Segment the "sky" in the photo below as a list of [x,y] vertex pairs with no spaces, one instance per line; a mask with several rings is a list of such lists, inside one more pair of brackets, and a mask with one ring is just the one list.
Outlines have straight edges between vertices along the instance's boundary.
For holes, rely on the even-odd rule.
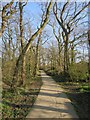
[[[30,21],[32,24],[34,29],[37,29],[38,28],[40,24],[40,19],[41,21],[40,16],[41,14],[40,3],[34,2],[28,2],[28,3],[24,8],[24,14],[23,18],[25,22],[27,18],[31,20]],[[48,45],[51,44],[52,41],[56,41],[54,35],[52,33],[52,28],[48,25],[47,25],[44,30],[46,30],[50,37],[50,39],[48,40],[49,44],[48,43],[44,44],[45,47],[48,47]],[[52,37],[51,38],[51,36],[52,36]]]
[[[29,3],[30,2],[48,2],[50,0],[28,0]],[[84,1],[89,2],[90,0],[70,0],[71,2],[75,1],[80,2],[86,2]],[[66,2],[68,0],[54,0],[52,1],[62,2]],[[0,1],[4,2],[8,2],[6,1],[10,2],[12,0],[0,0]],[[26,2],[27,0],[23,0],[21,1]],[[19,1],[20,0],[15,0],[15,2]]]
[[[33,2],[28,2],[28,3],[24,8],[25,14],[24,12],[24,17],[29,17],[33,16],[33,21],[34,19],[33,23],[37,22],[35,20],[39,19],[40,9],[40,8],[37,3]],[[31,17],[30,19],[32,19]]]
[[[32,3],[27,3],[29,4],[25,7],[24,11],[25,9],[25,16],[26,18],[32,16],[34,16],[30,18],[32,23],[33,23],[34,27],[36,26],[36,29],[38,25],[39,27],[40,22],[40,18],[41,10],[39,4],[38,4],[34,2],[30,2]],[[52,41],[56,43],[56,41],[52,31],[52,28],[48,25],[47,25],[44,30],[45,30],[50,34],[48,35],[52,36],[48,41],[45,45],[44,43],[44,47],[46,47],[46,48],[52,44]],[[88,53],[87,46],[86,47],[84,46],[85,47],[80,47],[78,48],[78,45],[76,49],[78,49],[80,51],[81,51],[82,54],[84,49],[85,54],[86,53]],[[86,17],[86,19],[87,19],[87,18]]]
[[[28,18],[30,18],[31,24],[33,24],[33,27],[37,29],[38,26],[39,28],[41,17],[42,11],[41,13],[40,3],[34,2],[30,2],[25,6],[24,11],[25,11],[24,14],[24,20]],[[50,39],[47,41],[50,42],[52,41],[55,40],[55,38],[53,34],[52,29],[49,25],[46,25],[45,29],[44,27],[45,32],[46,30],[48,34],[49,32]],[[51,43],[47,44],[49,43],[45,43],[44,46],[47,47],[49,47],[47,46]],[[51,36],[52,36],[52,37],[51,38]]]

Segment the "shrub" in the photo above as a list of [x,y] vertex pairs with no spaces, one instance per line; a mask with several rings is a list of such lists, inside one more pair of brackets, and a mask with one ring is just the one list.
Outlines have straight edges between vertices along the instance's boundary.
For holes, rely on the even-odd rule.
[[76,63],[70,66],[69,68],[69,72],[71,80],[76,81],[86,81],[88,76],[88,66],[86,62],[78,62],[80,63]]

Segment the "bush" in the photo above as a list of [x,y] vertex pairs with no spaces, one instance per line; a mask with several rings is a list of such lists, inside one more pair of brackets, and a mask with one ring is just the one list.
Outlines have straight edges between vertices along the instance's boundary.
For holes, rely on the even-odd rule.
[[76,81],[86,81],[88,77],[88,66],[86,62],[78,62],[80,63],[76,63],[70,66],[69,68],[69,72],[71,80]]

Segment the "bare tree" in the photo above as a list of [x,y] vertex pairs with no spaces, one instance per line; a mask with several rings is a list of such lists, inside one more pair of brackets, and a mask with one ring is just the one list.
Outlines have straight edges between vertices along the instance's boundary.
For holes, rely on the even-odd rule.
[[[21,52],[23,53],[24,46],[24,42],[23,29],[23,10],[24,6],[28,3],[19,2],[19,6],[20,14],[20,33],[21,47]],[[21,72],[21,83],[19,84],[24,84],[25,76],[25,55],[22,59]]]
[[1,13],[2,11],[2,23],[0,32],[0,36],[2,36],[2,34],[4,31],[6,27],[6,22],[7,24],[8,19],[10,19],[15,12],[16,14],[17,1],[14,7],[12,7],[14,3],[14,0],[13,0],[9,3],[8,3],[3,7]]
[[89,1],[88,12],[88,29],[89,27],[88,32],[88,49],[89,61],[88,69],[89,73],[89,82],[90,80],[90,3]]
[[[53,29],[53,33],[57,41],[58,45],[58,60],[59,72],[62,70],[62,59],[61,61],[62,55],[61,55],[63,47],[62,33],[60,29],[62,29],[60,27],[58,28],[59,27],[55,26],[55,22],[53,25],[49,23],[49,24],[52,28]],[[55,28],[57,28],[58,29],[58,33],[56,33]]]
[[34,73],[34,78],[36,76],[37,72],[38,65],[39,59],[39,45],[41,38],[42,33],[40,33],[38,39],[36,47],[35,60]]
[[22,52],[19,56],[18,61],[17,59],[16,66],[14,72],[14,73],[13,77],[14,75],[13,80],[15,83],[17,76],[18,72],[18,68],[20,64],[20,62],[28,51],[30,47],[33,40],[39,35],[46,25],[48,21],[50,10],[52,6],[52,1],[52,0],[51,1],[51,2],[50,2],[46,11],[46,15],[44,20],[42,24],[41,24],[39,29],[33,34],[24,48]]
[[[63,31],[62,34],[63,32],[62,37],[63,35],[64,45],[64,71],[67,72],[68,72],[69,63],[68,48],[69,40],[71,32],[75,29],[71,26],[74,26],[72,25],[78,22],[78,21],[85,17],[85,15],[81,17],[82,16],[78,17],[83,10],[88,6],[88,4],[82,5],[84,6],[77,11],[77,7],[78,9],[76,2],[75,3],[75,7],[72,15],[70,15],[70,9],[72,5],[72,3],[70,7],[69,4],[70,6],[70,2],[68,2],[64,3],[63,7],[61,9],[59,8],[57,3],[55,1],[54,7],[53,5],[53,10],[55,17],[57,21],[61,27]],[[68,14],[64,14],[67,8],[68,8],[67,13]]]

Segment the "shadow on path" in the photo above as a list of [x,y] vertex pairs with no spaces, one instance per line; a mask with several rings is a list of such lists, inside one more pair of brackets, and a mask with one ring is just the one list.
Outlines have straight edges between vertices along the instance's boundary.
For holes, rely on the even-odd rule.
[[[41,71],[41,73],[43,84],[41,88],[40,92],[34,105],[32,109],[29,114],[28,114],[26,118],[78,118],[78,117],[72,105],[70,100],[68,99],[66,94],[63,93],[63,89],[49,76],[44,73],[46,72]],[[30,93],[32,95],[36,93]]]

